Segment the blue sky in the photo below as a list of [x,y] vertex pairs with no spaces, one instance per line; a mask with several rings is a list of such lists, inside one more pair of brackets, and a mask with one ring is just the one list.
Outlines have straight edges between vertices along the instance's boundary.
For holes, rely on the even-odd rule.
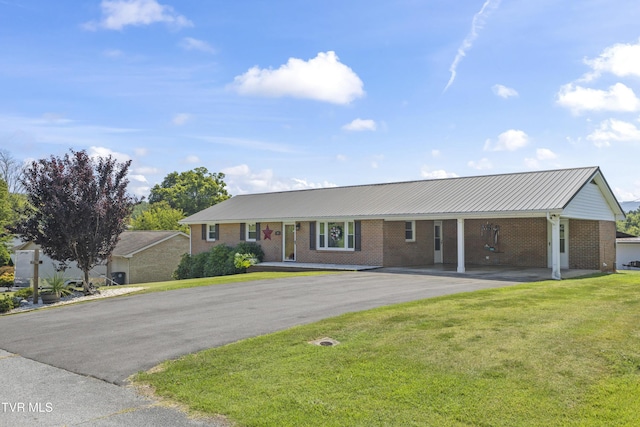
[[203,166],[214,172],[224,172],[232,194],[587,166],[600,166],[619,201],[640,200],[640,7],[636,0],[467,0],[345,1],[59,0],[0,0],[0,148],[25,161],[82,149],[96,155],[112,154],[122,160],[132,159],[130,190],[142,196],[169,173]]

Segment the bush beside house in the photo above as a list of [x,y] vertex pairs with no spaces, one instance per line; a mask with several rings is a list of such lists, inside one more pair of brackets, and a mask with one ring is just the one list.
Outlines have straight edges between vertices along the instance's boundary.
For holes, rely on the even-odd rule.
[[219,245],[215,246],[208,251],[196,255],[184,254],[177,268],[173,274],[174,279],[182,279],[210,277],[244,273],[249,266],[256,262],[261,262],[265,256],[261,246],[253,242],[242,242],[234,247],[226,245]]

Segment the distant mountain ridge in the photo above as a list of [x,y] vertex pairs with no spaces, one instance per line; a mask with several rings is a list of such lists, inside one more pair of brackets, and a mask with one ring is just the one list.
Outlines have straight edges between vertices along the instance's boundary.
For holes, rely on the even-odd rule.
[[620,202],[620,204],[624,212],[627,213],[631,211],[634,211],[640,208],[640,201],[628,201],[626,202]]

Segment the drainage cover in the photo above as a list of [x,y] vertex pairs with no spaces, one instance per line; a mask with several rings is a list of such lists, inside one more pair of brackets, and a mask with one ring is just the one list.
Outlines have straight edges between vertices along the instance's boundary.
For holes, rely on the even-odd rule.
[[309,341],[310,344],[312,344],[320,346],[334,346],[340,344],[338,341],[328,337],[324,337],[313,341]]

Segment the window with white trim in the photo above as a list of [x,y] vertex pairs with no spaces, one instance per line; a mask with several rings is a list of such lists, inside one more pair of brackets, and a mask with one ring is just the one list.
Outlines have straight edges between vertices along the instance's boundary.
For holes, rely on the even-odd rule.
[[353,221],[327,221],[325,222],[318,222],[317,232],[318,234],[318,249],[325,250],[344,250],[353,251],[355,246],[355,226]]
[[209,241],[213,241],[217,240],[218,236],[217,235],[217,229],[216,224],[208,224],[207,227],[207,240]]
[[405,224],[405,241],[410,242],[414,242],[415,240],[415,221],[406,221]]
[[256,241],[257,236],[256,223],[247,223],[246,226],[246,241]]

